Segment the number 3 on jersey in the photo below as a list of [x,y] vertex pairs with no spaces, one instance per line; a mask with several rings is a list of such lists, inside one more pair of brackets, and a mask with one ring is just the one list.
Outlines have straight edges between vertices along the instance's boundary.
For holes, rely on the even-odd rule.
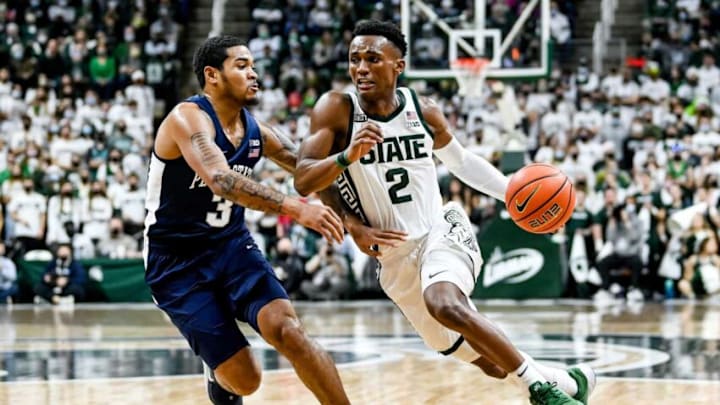
[[229,222],[231,214],[233,202],[225,199],[217,195],[213,195],[212,203],[216,201],[217,205],[215,210],[207,213],[206,217],[206,221],[210,226],[215,227],[222,227],[226,226]]
[[409,185],[409,176],[407,170],[404,168],[394,168],[386,172],[386,181],[390,183],[396,183],[391,186],[388,191],[392,203],[397,204],[412,201],[412,195],[399,195],[402,190]]

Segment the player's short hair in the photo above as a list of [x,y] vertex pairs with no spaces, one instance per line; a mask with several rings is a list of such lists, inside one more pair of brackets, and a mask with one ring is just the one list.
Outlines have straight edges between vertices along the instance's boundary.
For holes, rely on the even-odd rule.
[[196,50],[193,59],[193,68],[199,83],[201,89],[205,87],[204,68],[210,66],[222,70],[222,65],[227,56],[227,49],[235,46],[246,45],[241,39],[233,36],[223,35],[209,38]]
[[391,42],[400,50],[403,57],[406,55],[407,49],[407,44],[404,35],[394,23],[388,21],[368,20],[363,20],[358,23],[352,33],[353,37],[364,35],[373,35],[385,37],[387,39]]

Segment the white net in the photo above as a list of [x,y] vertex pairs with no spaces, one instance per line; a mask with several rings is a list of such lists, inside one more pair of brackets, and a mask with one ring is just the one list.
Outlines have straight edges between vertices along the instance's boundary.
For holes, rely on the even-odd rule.
[[458,85],[458,92],[460,96],[475,95],[481,95],[483,92],[483,88],[487,71],[486,67],[488,66],[489,60],[481,58],[460,58],[451,62],[451,67]]

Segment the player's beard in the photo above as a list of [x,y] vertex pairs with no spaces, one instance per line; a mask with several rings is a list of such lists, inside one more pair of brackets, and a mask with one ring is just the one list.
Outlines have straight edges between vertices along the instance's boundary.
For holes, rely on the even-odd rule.
[[250,106],[255,106],[260,104],[260,100],[257,93],[256,93],[252,95],[247,95],[247,90],[246,92],[245,105]]

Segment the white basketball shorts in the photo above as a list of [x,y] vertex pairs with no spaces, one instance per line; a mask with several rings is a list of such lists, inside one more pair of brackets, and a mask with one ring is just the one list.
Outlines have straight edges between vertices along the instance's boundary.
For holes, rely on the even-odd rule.
[[424,302],[423,293],[430,285],[440,282],[449,282],[457,286],[467,296],[470,307],[475,308],[470,298],[482,264],[481,254],[469,220],[465,212],[459,204],[451,202],[444,206],[426,237],[408,242],[397,248],[386,252],[380,259],[379,281],[386,294],[392,299],[429,347],[445,355],[451,355],[463,361],[472,362],[481,357],[464,340],[459,333],[445,327],[431,316]]

